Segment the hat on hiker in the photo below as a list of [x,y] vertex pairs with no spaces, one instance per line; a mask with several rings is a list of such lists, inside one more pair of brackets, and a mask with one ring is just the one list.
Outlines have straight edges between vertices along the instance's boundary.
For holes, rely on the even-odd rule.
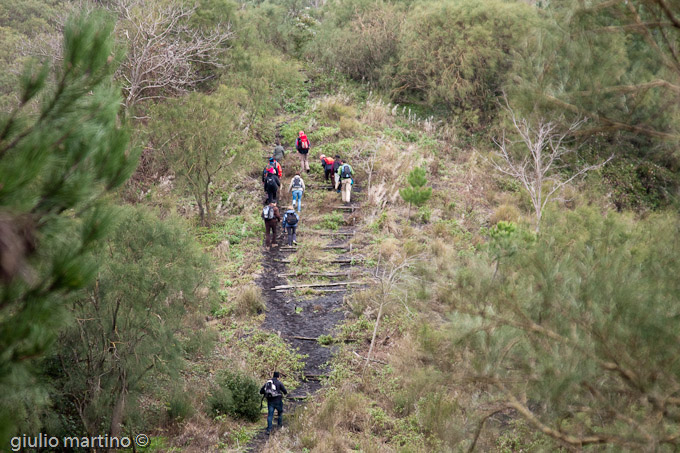
[[269,160],[270,163],[273,163],[275,159],[272,157],[270,157]]
[[327,157],[323,154],[321,154],[320,157],[320,159],[323,159]]
[[273,378],[279,378],[280,375],[278,371],[275,371],[273,374]]
[[300,131],[299,134],[300,137],[304,135],[305,135],[303,131]]
[[335,159],[340,159],[340,155],[336,154],[335,157]]
[[294,206],[293,205],[289,205],[288,208],[288,210],[294,210]]

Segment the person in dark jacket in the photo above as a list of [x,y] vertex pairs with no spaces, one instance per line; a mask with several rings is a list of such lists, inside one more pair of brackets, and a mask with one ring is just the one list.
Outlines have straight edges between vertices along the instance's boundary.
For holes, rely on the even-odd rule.
[[340,188],[340,176],[338,172],[337,171],[338,169],[343,163],[339,155],[335,155],[334,162],[333,161],[332,171],[334,175],[334,186],[337,192],[340,193],[341,189]]
[[333,177],[332,169],[334,164],[334,159],[323,154],[320,155],[321,164],[324,170],[324,177],[326,182],[332,182],[331,178]]
[[269,248],[278,246],[276,240],[277,226],[279,221],[281,221],[281,216],[278,208],[274,202],[270,202],[263,209],[262,215],[265,225],[265,247]]
[[[271,431],[274,414],[275,409],[278,413],[278,418],[277,423],[278,427],[282,426],[283,403],[282,401],[283,395],[287,395],[287,390],[281,381],[279,381],[279,372],[275,371],[271,380],[264,384],[260,390],[260,394],[267,396],[268,410],[267,425],[266,434],[269,435]],[[265,391],[267,385],[270,381],[277,394],[276,396],[268,396]]]
[[264,185],[264,189],[267,194],[267,204],[278,201],[277,194],[280,188],[281,184],[279,179],[276,173],[270,171],[265,178]]
[[283,222],[282,226],[285,230],[287,234],[287,242],[289,246],[297,245],[296,236],[296,231],[299,224],[300,217],[295,211],[293,206],[289,206],[288,210],[283,214]]

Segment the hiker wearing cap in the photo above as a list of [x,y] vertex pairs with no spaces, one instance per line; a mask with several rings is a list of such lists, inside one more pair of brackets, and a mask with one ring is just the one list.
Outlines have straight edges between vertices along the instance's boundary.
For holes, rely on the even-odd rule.
[[338,169],[343,163],[339,155],[335,155],[334,162],[332,168],[332,172],[334,175],[334,187],[339,194],[340,192],[340,176],[338,172],[337,171]]
[[303,193],[305,189],[305,185],[304,181],[300,175],[300,171],[297,171],[295,176],[291,180],[289,187],[289,191],[291,191],[293,200],[292,203],[294,208],[297,203],[297,212],[299,213],[301,210],[301,201]]
[[351,190],[354,183],[353,178],[353,171],[351,166],[347,163],[343,163],[343,164],[339,166],[336,174],[338,174],[341,186],[342,196],[342,201],[346,204],[350,203]]
[[276,228],[279,221],[281,221],[281,216],[278,208],[274,202],[265,204],[261,215],[265,224],[265,247],[269,248],[278,246],[276,238],[277,228]]
[[295,142],[295,146],[300,156],[301,168],[301,172],[307,171],[309,173],[310,169],[308,161],[308,155],[310,147],[310,144],[307,137],[304,132],[305,131],[300,131],[298,137]]
[[282,162],[285,156],[285,150],[283,146],[281,145],[279,140],[277,138],[276,143],[276,147],[274,148],[273,155],[272,157],[278,162]]
[[273,167],[275,171],[279,178],[283,177],[282,176],[282,168],[278,161],[273,157],[272,157],[270,158],[269,159],[269,165]]
[[324,177],[326,182],[332,182],[331,180],[332,170],[334,162],[334,159],[323,154],[321,154],[320,158],[322,167],[324,168]]
[[289,246],[297,245],[296,236],[296,232],[299,222],[299,215],[295,211],[291,204],[286,211],[283,216],[283,222],[282,226],[287,233],[287,241]]
[[283,395],[287,395],[287,391],[282,382],[278,379],[280,375],[278,371],[275,371],[272,378],[263,385],[259,393],[263,395],[263,399],[267,397],[268,409],[267,425],[266,434],[270,435],[275,409],[278,413],[278,417],[277,424],[279,428],[282,427],[283,401],[282,403]]

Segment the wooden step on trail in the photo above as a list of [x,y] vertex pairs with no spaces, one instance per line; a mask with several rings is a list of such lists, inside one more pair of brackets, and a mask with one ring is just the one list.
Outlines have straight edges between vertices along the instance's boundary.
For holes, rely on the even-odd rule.
[[[318,292],[329,293],[339,293],[346,292],[346,289],[341,289],[321,288],[306,288],[316,293]],[[296,289],[280,289],[275,291],[277,292],[275,293],[284,293],[295,290]]]
[[[362,258],[339,258],[332,260],[321,260],[315,261],[312,263],[329,264],[344,264],[361,263],[365,260]],[[272,261],[280,263],[290,263],[293,262],[289,259],[275,259]]]
[[307,273],[285,273],[277,274],[277,278],[294,277],[306,277],[310,276],[331,278],[336,277],[347,277],[353,272],[338,272],[328,273],[312,272]]
[[331,283],[327,282],[322,282],[309,284],[287,285],[280,285],[270,288],[272,290],[282,290],[304,288],[320,288],[331,287],[348,286],[352,286],[362,284],[364,283],[360,281],[347,281],[345,282],[335,282]]
[[[326,246],[320,247],[321,249],[328,250],[343,250],[350,251],[351,247],[346,246],[342,245],[338,245],[334,246]],[[294,251],[298,250],[298,247],[294,246],[280,246],[279,249],[281,251]]]
[[352,212],[359,208],[358,206],[348,205],[340,205],[338,206],[333,206],[333,209],[337,210],[346,211]]

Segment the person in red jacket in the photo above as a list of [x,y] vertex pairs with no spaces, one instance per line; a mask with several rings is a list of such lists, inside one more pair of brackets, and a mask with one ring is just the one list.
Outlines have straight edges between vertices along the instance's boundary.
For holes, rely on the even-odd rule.
[[320,157],[321,162],[322,166],[324,169],[324,173],[325,181],[328,182],[332,182],[332,172],[334,161],[334,159],[323,154]]
[[307,171],[308,174],[310,170],[308,160],[308,155],[310,147],[310,144],[308,139],[304,132],[305,131],[300,131],[298,137],[295,142],[295,146],[300,156],[301,166],[301,172]]

